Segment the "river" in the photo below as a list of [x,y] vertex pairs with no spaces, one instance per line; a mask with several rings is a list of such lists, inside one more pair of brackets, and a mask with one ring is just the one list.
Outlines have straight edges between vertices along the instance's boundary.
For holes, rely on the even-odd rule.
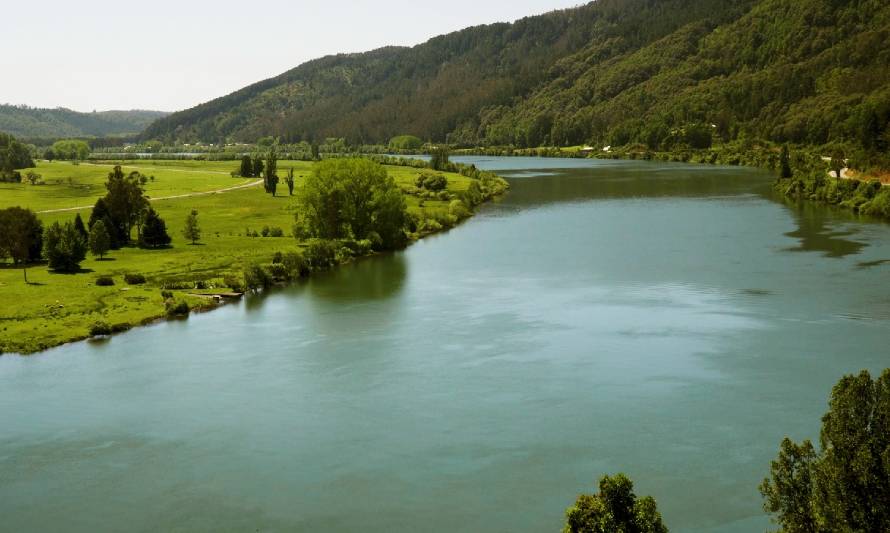
[[292,287],[205,314],[135,330],[104,342],[77,343],[30,357],[0,356],[0,531],[558,531],[565,511],[580,491],[594,492],[600,475],[625,471],[636,482],[637,493],[654,496],[671,531],[736,533],[768,528],[757,488],[784,437],[816,438],[830,389],[843,374],[890,367],[890,225],[859,221],[843,211],[784,203],[771,192],[769,175],[759,170],[641,162],[479,158],[464,159],[510,178],[511,192],[465,224],[392,255],[365,260]]

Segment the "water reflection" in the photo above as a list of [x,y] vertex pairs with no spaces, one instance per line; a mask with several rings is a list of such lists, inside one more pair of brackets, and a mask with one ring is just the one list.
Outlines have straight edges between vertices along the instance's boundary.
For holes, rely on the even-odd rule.
[[769,188],[770,176],[762,171],[730,167],[711,167],[674,164],[646,164],[631,161],[621,165],[599,166],[562,169],[556,172],[551,169],[543,169],[522,174],[508,171],[504,172],[511,184],[508,202],[521,208],[557,203],[607,199],[664,198],[672,197],[707,198],[764,194]]
[[361,259],[354,263],[310,279],[303,286],[313,298],[334,303],[341,302],[372,301],[389,299],[399,294],[403,289],[408,270],[404,254],[400,253],[390,253],[370,258]]
[[798,202],[782,198],[782,200],[792,214],[798,227],[795,231],[785,234],[799,241],[799,246],[787,248],[787,251],[800,252],[822,252],[826,257],[837,258],[858,254],[866,247],[866,243],[847,238],[858,234],[857,230],[849,229],[838,229],[837,223],[855,219],[851,214],[830,208],[810,202]]

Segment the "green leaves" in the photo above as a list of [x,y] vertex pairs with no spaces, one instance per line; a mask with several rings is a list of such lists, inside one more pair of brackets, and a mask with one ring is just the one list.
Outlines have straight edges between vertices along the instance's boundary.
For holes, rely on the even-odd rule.
[[605,476],[600,480],[600,493],[596,495],[581,495],[573,507],[569,508],[566,513],[567,519],[564,532],[569,533],[667,533],[668,529],[663,523],[655,501],[652,497],[637,498],[633,491],[633,482],[622,473],[613,477]]
[[874,381],[866,370],[856,376],[845,376],[833,389],[827,414],[823,417],[819,453],[808,440],[798,446],[787,438],[783,442],[778,459],[771,464],[771,477],[764,480],[760,489],[765,501],[763,509],[773,514],[785,532],[865,532],[890,531],[890,432],[890,370]]

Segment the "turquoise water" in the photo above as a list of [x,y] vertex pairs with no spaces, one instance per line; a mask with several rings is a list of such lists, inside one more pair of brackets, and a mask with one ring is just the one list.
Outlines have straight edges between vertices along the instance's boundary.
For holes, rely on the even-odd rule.
[[770,176],[755,170],[612,161],[475,158],[471,161],[511,177],[512,192],[452,232],[422,241],[403,253],[366,260],[296,286],[203,315],[136,330],[102,343],[79,343],[30,357],[0,356],[0,529],[11,531],[293,531],[555,531],[578,492],[594,490],[600,475],[624,471],[636,481],[638,493],[655,496],[671,531],[748,532],[767,528],[757,489],[783,436],[816,437],[830,387],[845,373],[890,367],[890,225],[857,220],[843,212],[787,204],[770,193]]

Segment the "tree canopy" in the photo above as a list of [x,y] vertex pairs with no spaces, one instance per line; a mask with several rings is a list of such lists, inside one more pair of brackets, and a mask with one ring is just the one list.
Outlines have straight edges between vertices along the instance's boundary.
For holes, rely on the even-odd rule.
[[26,146],[20,142],[14,137],[5,133],[0,132],[0,173],[12,172],[17,169],[31,168],[35,166],[30,153]]
[[315,237],[325,239],[347,239],[379,241],[377,245],[390,250],[404,245],[406,241],[404,229],[407,222],[407,209],[403,194],[383,166],[366,159],[330,159],[318,163],[300,191],[298,198],[301,208],[296,216],[295,235],[299,237]]
[[871,532],[890,531],[890,370],[886,370],[875,381],[866,370],[856,376],[845,376],[833,389],[829,403],[829,410],[822,419],[819,451],[808,439],[798,444],[787,438],[782,442],[778,458],[772,463],[770,477],[764,480],[760,488],[764,501],[764,508],[787,533]]
[[655,501],[652,497],[638,498],[633,491],[633,482],[622,473],[613,477],[604,476],[599,483],[600,491],[597,495],[581,495],[573,506],[566,511],[565,533],[667,533],[668,529],[664,525]]

